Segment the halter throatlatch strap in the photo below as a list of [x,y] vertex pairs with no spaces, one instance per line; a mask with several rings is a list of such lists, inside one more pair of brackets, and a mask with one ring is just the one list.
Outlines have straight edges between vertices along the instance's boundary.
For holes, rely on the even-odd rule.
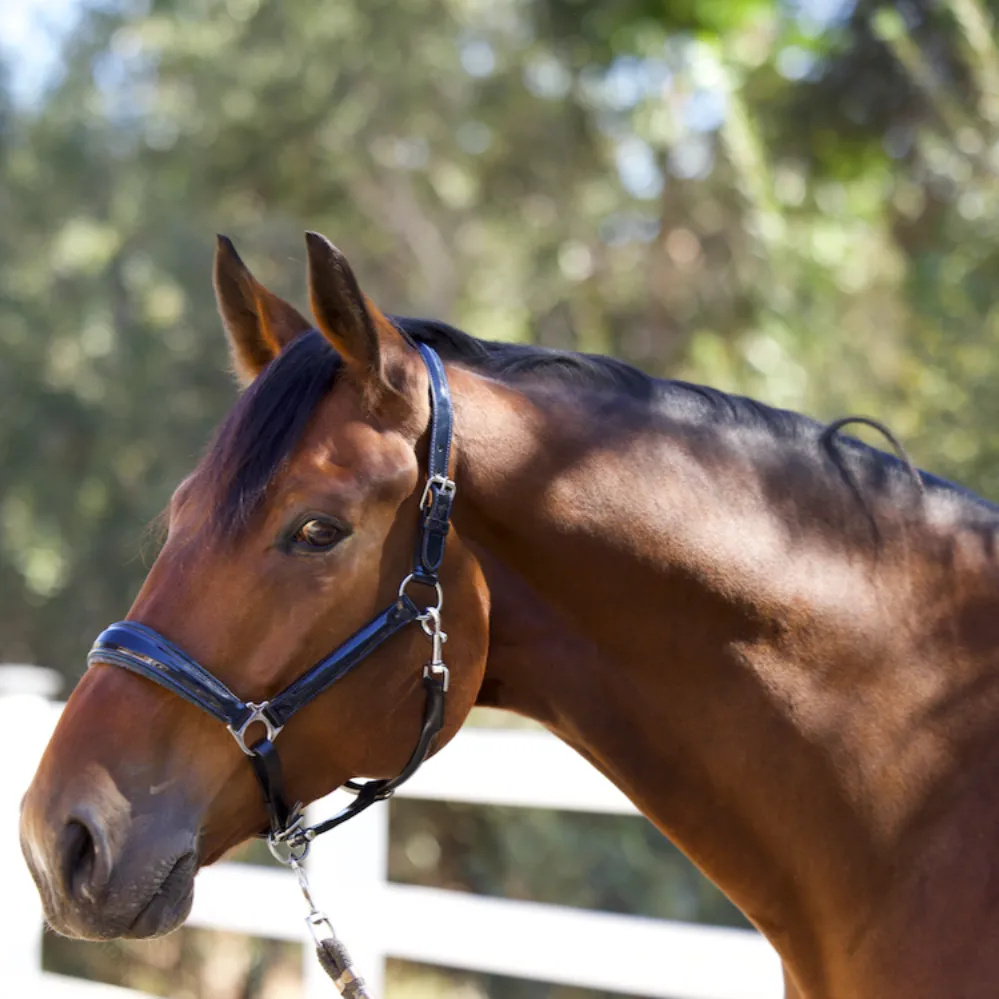
[[[434,740],[444,724],[445,682],[439,677],[425,674],[423,680],[426,693],[426,703],[422,725],[416,746],[403,770],[395,778],[360,782],[349,782],[349,789],[357,796],[334,816],[302,831],[305,842],[309,842],[317,836],[329,831],[363,811],[376,802],[388,799],[397,788],[410,778],[429,755]],[[296,836],[289,837],[294,846]]]
[[428,478],[421,500],[422,521],[414,576],[428,583],[435,582],[442,562],[456,488],[454,482],[449,476],[450,452],[453,433],[453,405],[444,367],[438,355],[423,343],[419,347],[428,372],[432,404],[428,461]]
[[[260,703],[242,700],[195,659],[150,627],[134,621],[114,623],[99,636],[88,656],[88,665],[115,665],[147,678],[193,704],[226,725],[242,751],[249,757],[264,797],[270,824],[269,842],[276,857],[297,866],[314,837],[333,828],[377,802],[388,798],[426,759],[443,724],[448,675],[441,653],[446,636],[441,627],[442,592],[439,578],[456,488],[449,471],[453,424],[453,406],[444,366],[434,350],[421,342],[418,348],[428,371],[431,412],[426,485],[420,501],[421,519],[413,571],[402,583],[396,601],[272,699]],[[415,749],[401,773],[394,778],[361,782],[347,781],[345,787],[357,796],[339,814],[313,827],[304,827],[300,806],[287,805],[281,764],[274,742],[292,716],[343,677],[394,634],[418,620],[433,644],[431,659],[424,668],[425,710]],[[432,588],[437,597],[436,605],[420,607],[408,594],[410,583]]]

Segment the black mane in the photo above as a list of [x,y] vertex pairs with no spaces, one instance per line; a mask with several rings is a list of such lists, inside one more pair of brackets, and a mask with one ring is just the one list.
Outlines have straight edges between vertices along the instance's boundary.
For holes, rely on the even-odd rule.
[[[555,383],[577,392],[612,397],[653,408],[677,423],[692,425],[715,424],[746,437],[746,446],[761,438],[772,444],[778,440],[814,459],[824,450],[832,461],[824,466],[863,484],[866,491],[914,490],[910,469],[898,459],[850,437],[823,435],[824,426],[805,416],[722,391],[685,382],[654,378],[615,358],[514,343],[481,340],[439,321],[392,316],[392,321],[411,344],[420,341],[434,348],[445,361],[459,362],[496,379],[513,382],[526,379]],[[340,358],[319,331],[312,330],[295,339],[259,376],[223,421],[203,463],[218,489],[213,520],[225,533],[238,532],[259,508],[271,482],[293,452],[318,404],[332,388],[341,366]],[[919,473],[926,486],[969,499],[993,517],[999,509],[964,489],[926,473]]]
[[481,340],[440,321],[393,316],[392,320],[411,342],[420,341],[434,348],[444,360],[463,363],[476,370],[501,380],[515,381],[519,378],[543,379],[583,392],[611,393],[639,402],[669,405],[679,416],[685,408],[691,416],[730,420],[754,426],[765,426],[777,432],[788,432],[801,425],[819,426],[805,416],[759,403],[751,399],[683,381],[658,379],[616,358],[549,348],[528,344]]
[[318,330],[311,330],[296,338],[263,371],[240,398],[221,424],[202,464],[216,489],[213,522],[225,533],[235,536],[246,525],[265,497],[269,484],[296,448],[315,409],[332,388],[341,365],[341,359]]

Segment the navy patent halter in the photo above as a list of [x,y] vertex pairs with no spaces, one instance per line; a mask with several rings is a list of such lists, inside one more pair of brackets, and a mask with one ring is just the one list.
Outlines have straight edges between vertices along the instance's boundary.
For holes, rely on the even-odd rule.
[[[303,858],[311,840],[364,810],[376,801],[386,799],[424,763],[443,724],[449,674],[441,655],[446,636],[441,627],[442,588],[439,579],[456,485],[448,474],[453,430],[453,407],[444,367],[435,350],[422,343],[418,346],[428,371],[431,414],[427,481],[421,500],[421,518],[414,569],[402,582],[395,601],[320,662],[271,699],[259,703],[244,701],[182,649],[151,628],[133,621],[117,622],[100,634],[88,656],[88,666],[100,664],[119,666],[156,683],[198,707],[225,724],[242,751],[249,757],[261,787],[270,819],[269,843],[274,851],[283,846],[295,860]],[[306,828],[300,804],[289,806],[285,797],[280,760],[274,743],[284,726],[302,708],[351,671],[385,641],[411,623],[419,621],[432,642],[432,656],[422,671],[427,703],[415,749],[400,774],[391,779],[346,782],[345,788],[355,794],[354,799],[331,819]],[[408,594],[415,585],[433,589],[437,602],[421,608]],[[248,744],[247,731],[258,723],[264,726],[263,738]]]

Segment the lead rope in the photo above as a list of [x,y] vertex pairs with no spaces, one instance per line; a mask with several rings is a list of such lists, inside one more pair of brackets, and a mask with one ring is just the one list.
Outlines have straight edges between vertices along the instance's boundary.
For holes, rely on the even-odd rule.
[[[372,999],[363,978],[356,973],[348,951],[337,935],[327,914],[316,905],[303,863],[309,851],[312,839],[311,830],[304,826],[304,816],[296,807],[289,826],[277,834],[271,833],[267,840],[272,856],[293,870],[309,910],[305,921],[315,945],[317,958],[322,968],[333,982],[339,994],[347,999]],[[443,646],[448,638],[442,627],[439,601],[437,606],[427,608],[418,619],[431,642],[432,649],[430,661],[424,665],[423,676],[432,678],[441,683],[444,691],[448,689],[449,671],[443,660]]]
[[299,859],[293,856],[287,861],[297,877],[300,888],[309,908],[306,923],[315,944],[317,958],[321,966],[333,982],[340,995],[348,999],[372,999],[363,979],[355,971],[349,953],[338,937],[326,913],[318,908],[312,896],[306,872]]

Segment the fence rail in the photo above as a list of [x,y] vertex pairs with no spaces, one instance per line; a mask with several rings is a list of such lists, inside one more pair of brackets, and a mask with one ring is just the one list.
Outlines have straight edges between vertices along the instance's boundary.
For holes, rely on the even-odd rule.
[[[313,886],[377,996],[383,994],[385,958],[392,956],[426,963],[667,999],[779,999],[783,992],[779,960],[764,939],[751,931],[688,924],[389,883],[387,874],[388,808],[375,806],[337,831],[327,842],[315,844],[309,862]],[[626,797],[564,744],[543,733],[469,728],[399,792],[420,799],[617,814],[638,814]],[[18,747],[19,773],[8,773],[0,794],[0,880],[6,888],[0,918],[0,993],[42,999],[138,999],[140,994],[41,972],[41,915],[35,890],[23,865],[17,841],[17,805],[62,707],[37,697],[0,697],[0,710],[15,730],[7,736]],[[286,871],[227,862],[199,874],[191,925],[305,943],[304,908],[293,877]],[[307,999],[330,999],[330,988],[307,948],[303,951]],[[336,795],[314,807],[323,815],[340,803]]]

